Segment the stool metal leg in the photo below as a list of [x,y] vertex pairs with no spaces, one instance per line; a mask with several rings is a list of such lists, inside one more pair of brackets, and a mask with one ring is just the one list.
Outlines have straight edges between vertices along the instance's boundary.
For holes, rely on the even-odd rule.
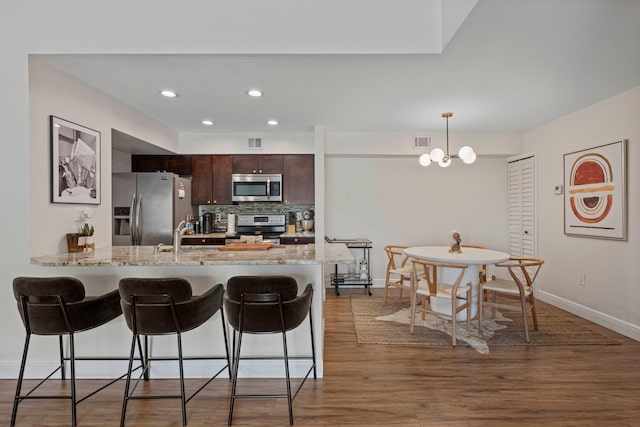
[[26,363],[31,334],[27,333],[25,340],[25,342],[20,370],[16,388],[16,392],[15,396],[10,425],[13,427],[15,423],[17,412],[18,405],[21,400],[20,398],[22,385]]

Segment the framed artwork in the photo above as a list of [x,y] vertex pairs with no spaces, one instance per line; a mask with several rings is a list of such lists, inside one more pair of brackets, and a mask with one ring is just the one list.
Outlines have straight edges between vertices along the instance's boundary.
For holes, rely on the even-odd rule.
[[621,240],[627,240],[626,148],[627,140],[622,140],[613,143],[565,154],[564,159],[564,234],[571,236],[588,237]]
[[54,116],[50,116],[51,154],[51,203],[101,204],[100,167],[100,132],[68,121]]

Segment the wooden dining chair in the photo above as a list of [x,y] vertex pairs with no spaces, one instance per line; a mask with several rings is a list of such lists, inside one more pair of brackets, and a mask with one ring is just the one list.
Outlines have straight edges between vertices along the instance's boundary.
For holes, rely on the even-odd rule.
[[[510,279],[495,278],[489,281],[480,281],[479,316],[478,330],[482,332],[483,312],[483,307],[491,307],[493,319],[496,315],[496,308],[508,310],[521,311],[522,315],[526,342],[529,343],[528,312],[531,311],[535,330],[539,330],[535,306],[534,289],[534,284],[544,261],[538,258],[528,257],[511,257],[509,261],[496,264],[496,268],[506,268],[509,273]],[[506,304],[504,299],[517,300],[519,304]],[[500,301],[496,301],[496,294],[502,297]]]
[[[470,311],[471,301],[471,283],[463,283],[463,279],[467,265],[411,259],[414,271],[414,280],[410,320],[410,332],[414,333],[415,317],[417,311],[421,312],[423,320],[425,313],[434,314],[443,317],[449,317],[452,322],[452,346],[456,346],[457,337],[456,335],[458,314],[466,310],[466,325],[467,333],[471,332],[471,320]],[[450,275],[455,276],[454,281],[444,282],[443,277],[445,268],[451,270]],[[435,307],[447,303],[451,304],[449,312],[435,309]]]
[[408,257],[404,254],[403,249],[405,249],[409,246],[393,245],[388,245],[383,248],[388,258],[386,273],[385,286],[383,302],[386,305],[389,286],[390,287],[399,288],[401,298],[403,289],[411,290],[411,277],[413,270],[411,264],[408,264]]

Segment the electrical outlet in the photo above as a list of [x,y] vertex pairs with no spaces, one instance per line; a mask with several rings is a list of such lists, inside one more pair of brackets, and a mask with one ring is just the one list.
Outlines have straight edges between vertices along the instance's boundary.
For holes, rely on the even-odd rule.
[[583,287],[586,286],[586,274],[584,273],[580,273],[579,278],[579,280],[578,285]]
[[221,215],[220,213],[216,213],[215,216],[215,220],[216,222],[221,220]]

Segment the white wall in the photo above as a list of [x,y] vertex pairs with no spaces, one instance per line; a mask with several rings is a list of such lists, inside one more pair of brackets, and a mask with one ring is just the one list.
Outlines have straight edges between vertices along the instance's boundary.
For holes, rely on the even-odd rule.
[[93,211],[91,222],[96,230],[96,246],[108,246],[111,241],[111,169],[112,165],[111,128],[116,128],[144,140],[151,141],[163,148],[177,150],[178,146],[177,133],[117,102],[107,96],[32,56],[29,62],[30,140],[29,175],[32,179],[29,190],[31,205],[29,227],[31,234],[31,256],[67,251],[65,233],[77,232],[79,224],[76,220],[76,211],[80,205],[50,203],[50,187],[49,116],[53,115],[98,131],[101,135],[101,205],[88,205]]
[[455,229],[461,232],[463,243],[484,245],[499,250],[507,251],[507,208],[506,159],[480,158],[471,166],[455,160],[447,169],[434,165],[425,168],[418,164],[417,156],[400,158],[380,157],[368,157],[326,158],[325,163],[326,206],[325,215],[326,234],[330,237],[343,238],[367,237],[373,242],[371,265],[375,286],[381,286],[384,280],[387,259],[383,249],[385,245],[426,245],[431,244],[448,245],[449,234]]
[[[640,212],[640,194],[636,186],[640,179],[640,151],[638,147],[640,136],[640,88],[636,88],[531,130],[524,134],[524,150],[538,152],[539,178],[539,254],[546,262],[541,273],[541,297],[548,301],[640,340],[640,287],[637,282],[640,275],[640,231],[637,226],[637,219]],[[565,236],[563,232],[563,197],[553,193],[553,186],[563,183],[563,154],[613,142],[628,138],[628,175],[628,241],[617,241]],[[586,287],[577,286],[580,273],[586,274]]]

